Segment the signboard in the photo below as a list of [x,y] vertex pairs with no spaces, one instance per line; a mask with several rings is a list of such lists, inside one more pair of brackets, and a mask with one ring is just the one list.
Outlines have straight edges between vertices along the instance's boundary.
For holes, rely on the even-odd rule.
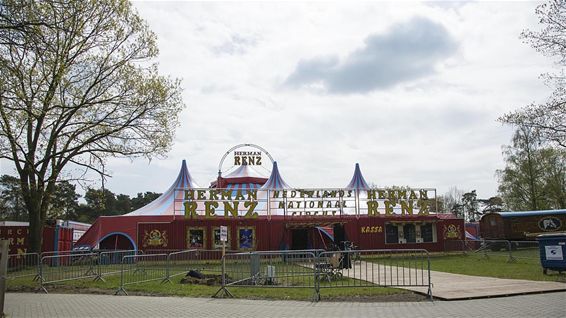
[[223,242],[227,242],[228,238],[228,235],[227,226],[220,226],[220,240]]
[[563,260],[562,246],[558,245],[553,245],[555,246],[545,246],[545,250],[546,260]]
[[73,243],[76,243],[82,236],[86,231],[80,230],[76,230],[75,228],[73,231]]
[[258,166],[262,165],[262,152],[260,151],[234,151],[233,156],[234,154],[234,163],[232,163],[236,166],[243,165],[258,165]]
[[[224,173],[229,171],[235,167],[248,166],[263,167],[268,172],[274,161],[270,154],[263,147],[253,144],[240,144],[229,149],[223,156],[219,164],[218,171],[220,176]],[[224,162],[228,163],[228,168],[224,171]]]
[[[367,215],[373,217],[384,215],[428,215],[431,206],[436,206],[436,190],[428,188],[411,189],[407,188],[384,188],[362,189],[326,188],[304,189],[255,189],[248,184],[242,184],[229,189],[218,188],[196,189],[181,189],[175,190],[183,193],[175,193],[175,214],[191,218],[235,217],[254,218],[263,215],[269,216],[276,215],[294,217],[357,215]],[[221,182],[221,178],[268,178],[260,170],[270,171],[274,162],[270,154],[263,147],[253,144],[240,144],[229,149],[223,156],[219,164],[218,171],[219,182],[215,186],[227,186]],[[225,162],[231,165],[228,169],[224,169]],[[258,183],[248,180],[247,183]]]
[[260,215],[283,215],[293,217],[359,215],[367,215],[373,217],[384,215],[428,215],[431,207],[435,204],[436,194],[436,189],[413,189],[401,190],[379,189],[362,190],[342,189],[244,189],[207,189],[178,189],[181,193],[175,194],[176,199],[175,206],[176,214],[183,214],[188,218],[240,217],[247,218],[254,218]]
[[6,226],[4,227],[0,227],[0,240],[9,240],[9,254],[19,254],[26,253],[28,246],[27,242],[27,238],[29,234],[29,228],[26,226]]

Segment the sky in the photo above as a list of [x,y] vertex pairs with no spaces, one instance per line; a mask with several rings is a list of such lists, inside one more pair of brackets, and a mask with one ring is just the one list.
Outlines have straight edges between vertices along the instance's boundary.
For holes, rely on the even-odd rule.
[[509,144],[513,129],[496,121],[502,114],[531,103],[544,101],[552,92],[538,76],[556,67],[551,59],[541,55],[518,37],[523,29],[541,29],[534,11],[539,2],[408,2],[354,1],[326,2],[227,2],[135,1],[134,6],[157,35],[160,54],[157,60],[161,74],[181,79],[186,108],[182,113],[172,149],[166,159],[143,160],[111,159],[106,170],[113,175],[104,185],[114,192],[132,195],[147,191],[164,192],[176,177],[183,159],[187,160],[189,171],[199,185],[206,187],[216,178],[218,163],[228,149],[240,143],[252,143],[264,147],[277,161],[282,177],[290,186],[325,188],[346,186],[352,177],[355,163],[359,163],[366,181],[382,187],[394,185],[433,188],[441,195],[454,186],[465,191],[476,190],[480,199],[497,195],[496,169],[503,169],[502,145]]

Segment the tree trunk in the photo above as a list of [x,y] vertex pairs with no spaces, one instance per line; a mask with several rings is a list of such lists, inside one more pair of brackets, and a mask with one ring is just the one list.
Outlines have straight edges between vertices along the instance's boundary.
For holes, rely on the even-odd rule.
[[39,210],[36,205],[33,212],[31,208],[29,211],[29,234],[28,238],[29,242],[29,252],[34,252],[41,253],[42,249],[43,230],[44,224],[43,220],[41,220],[41,214]]

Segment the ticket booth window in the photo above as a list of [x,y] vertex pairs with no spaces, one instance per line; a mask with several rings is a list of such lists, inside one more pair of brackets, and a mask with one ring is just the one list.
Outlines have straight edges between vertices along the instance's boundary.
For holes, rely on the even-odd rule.
[[410,223],[408,224],[403,225],[403,230],[405,241],[408,243],[415,243],[416,241],[416,235],[415,224]]
[[399,243],[398,230],[398,229],[397,225],[390,224],[386,224],[385,229],[386,227],[386,243]]
[[425,242],[432,242],[434,241],[433,236],[433,224],[431,223],[427,223],[420,226],[421,232],[422,241]]

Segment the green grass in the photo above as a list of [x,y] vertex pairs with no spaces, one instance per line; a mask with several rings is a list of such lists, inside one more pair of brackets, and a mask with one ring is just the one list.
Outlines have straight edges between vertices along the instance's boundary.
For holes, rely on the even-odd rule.
[[[137,284],[126,285],[125,288],[128,294],[164,296],[211,297],[219,290],[221,286],[211,286],[179,283],[184,275],[179,275],[171,279],[172,283],[161,283],[161,279]],[[245,287],[229,286],[228,289],[234,297],[244,299],[301,300],[310,301],[314,295],[314,289],[311,281],[304,281],[303,285],[312,287],[265,287],[261,288],[255,287]],[[412,297],[412,292],[400,289],[381,287],[369,287],[323,288],[320,293],[322,298],[335,300],[346,299],[374,299],[392,296],[397,300],[401,300],[405,297]],[[103,293],[112,294],[120,287],[120,274],[104,276],[104,281],[95,281],[91,278],[61,282],[46,285],[47,291],[52,292],[93,293]],[[32,281],[33,277],[23,277],[8,280],[8,291],[31,291],[39,288],[39,282]],[[284,266],[280,264],[278,268],[278,274],[285,271],[292,272],[295,266],[291,265]],[[290,280],[287,285],[301,285],[297,280]],[[148,273],[156,267],[146,267]],[[305,271],[305,267],[299,267],[294,269]],[[132,273],[131,278],[136,278]],[[138,278],[143,277],[138,274]]]
[[[460,274],[491,277],[543,281],[566,281],[566,275],[551,271],[549,275],[543,275],[537,250],[533,249],[512,250],[513,261],[509,263],[509,253],[505,251],[495,252],[491,251],[452,255],[434,254],[430,256],[431,270]],[[274,299],[311,300],[314,294],[313,281],[310,277],[313,269],[287,262],[272,262],[279,276],[293,276],[293,274],[301,274],[306,276],[300,277],[280,278],[278,286],[265,288],[232,286],[227,289],[237,298],[256,299]],[[124,288],[129,294],[201,297],[210,297],[217,292],[220,286],[212,286],[188,284],[180,284],[183,274],[172,278],[172,283],[163,283],[159,280],[128,285]],[[340,282],[331,282],[332,286],[342,285],[346,287],[334,288],[325,288],[328,282],[322,281],[321,295],[323,299],[373,299],[393,295],[398,300],[412,293],[401,289],[368,286],[360,287],[350,287],[354,285],[366,285],[356,283],[353,279],[343,278]],[[103,277],[106,281],[93,281],[93,278],[87,278],[46,285],[49,291],[80,293],[104,293],[113,294],[120,286],[120,273]],[[364,257],[364,261],[396,266],[426,267],[426,261],[422,264],[420,259],[413,258],[373,257]],[[33,276],[7,280],[9,291],[30,291],[38,288],[39,284],[33,281]],[[249,277],[249,264],[234,263],[227,267],[233,279]],[[204,273],[220,274],[219,262],[204,262],[192,264]],[[157,274],[155,277],[162,275],[163,264],[146,264],[146,275]],[[75,266],[64,268],[51,268],[45,269],[46,276],[55,279],[59,270],[71,271]],[[144,274],[136,274],[133,270],[126,275],[133,281],[142,278]],[[173,267],[171,273],[186,273],[186,266]],[[106,270],[119,270],[120,266],[106,266]],[[84,270],[85,266],[77,266],[76,270]],[[29,269],[25,272],[33,273],[34,269]],[[262,263],[261,274],[266,264]]]
[[[548,275],[544,275],[540,261],[539,250],[538,248],[526,248],[509,251],[494,251],[488,250],[476,252],[447,254],[443,253],[434,254],[430,254],[431,270],[436,271],[468,275],[512,279],[519,279],[539,281],[555,281],[566,282],[566,273],[560,274],[554,271],[549,271]],[[369,255],[362,260],[392,266],[402,266],[416,268],[426,267],[426,259],[419,256],[391,257],[387,255],[379,256],[371,256]]]
[[560,276],[559,272],[549,271],[549,275],[544,275],[542,269],[539,258],[538,251],[528,250],[521,250],[517,251],[512,251],[513,260],[509,262],[509,253],[505,251],[495,252],[490,251],[485,254],[481,252],[455,255],[439,256],[431,256],[431,270],[458,274],[513,279],[519,279],[539,281],[566,281],[566,276],[563,272]]

